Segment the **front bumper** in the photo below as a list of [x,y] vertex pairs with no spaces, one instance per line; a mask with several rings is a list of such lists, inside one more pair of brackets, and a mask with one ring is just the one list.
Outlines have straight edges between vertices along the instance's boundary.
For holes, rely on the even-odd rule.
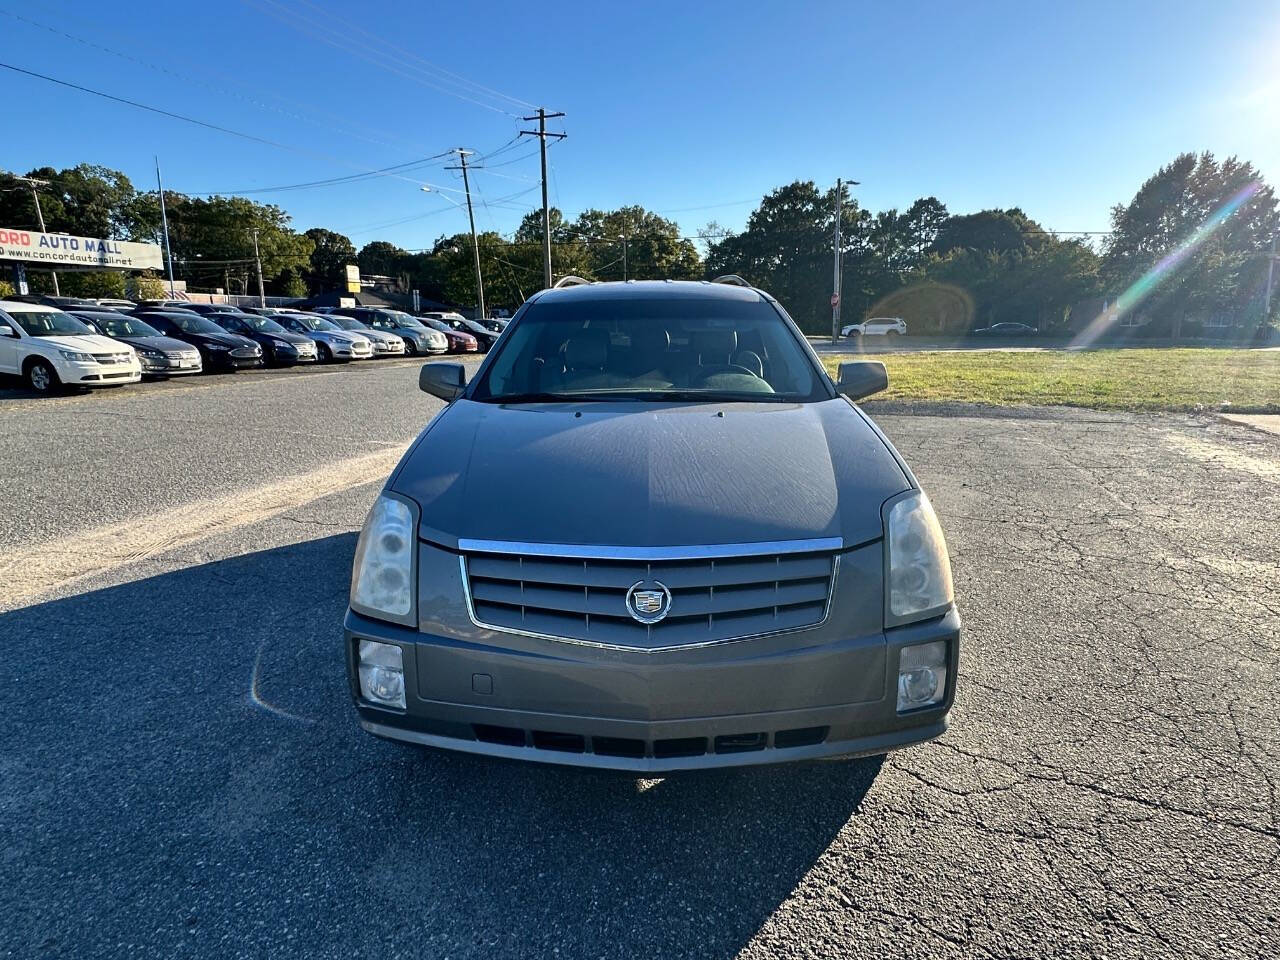
[[143,372],[139,362],[135,359],[126,363],[114,363],[106,364],[95,362],[69,361],[62,358],[52,361],[61,382],[69,386],[94,387],[136,383],[141,380]]
[[141,371],[143,377],[172,377],[200,373],[204,367],[198,353],[192,358],[152,358],[140,355]]
[[231,352],[221,351],[209,351],[204,356],[204,369],[209,370],[236,370],[263,367],[264,363],[263,353],[237,355]]
[[[375,735],[406,742],[497,757],[644,773],[654,773],[878,754],[934,739],[947,730],[960,648],[960,620],[954,609],[934,620],[861,636],[807,641],[805,634],[723,644],[702,650],[637,653],[598,650],[558,642],[490,633],[465,639],[440,636],[347,613],[343,631],[351,690],[362,728]],[[949,642],[947,691],[939,705],[905,713],[896,710],[898,654],[902,647],[941,639]],[[401,645],[408,707],[402,711],[375,706],[359,695],[355,652],[360,638]]]

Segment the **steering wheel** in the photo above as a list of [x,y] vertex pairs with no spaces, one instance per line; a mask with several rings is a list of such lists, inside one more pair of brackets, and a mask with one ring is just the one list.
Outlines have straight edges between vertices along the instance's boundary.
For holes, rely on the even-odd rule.
[[700,385],[713,376],[721,374],[737,374],[746,375],[756,379],[760,379],[753,370],[741,365],[731,363],[701,368],[693,378],[693,385]]

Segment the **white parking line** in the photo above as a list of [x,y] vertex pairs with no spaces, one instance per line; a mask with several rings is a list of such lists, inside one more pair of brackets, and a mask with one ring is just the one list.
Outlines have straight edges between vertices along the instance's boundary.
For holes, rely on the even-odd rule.
[[405,446],[397,446],[338,461],[314,471],[220,497],[196,501],[145,516],[92,529],[54,541],[17,548],[0,556],[0,610],[11,609],[89,576],[131,564],[161,552],[267,519],[349,488],[386,478],[399,459]]

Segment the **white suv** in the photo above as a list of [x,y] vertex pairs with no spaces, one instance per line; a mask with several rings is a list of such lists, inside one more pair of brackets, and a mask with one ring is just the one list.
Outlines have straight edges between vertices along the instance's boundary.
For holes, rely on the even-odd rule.
[[53,392],[60,387],[96,387],[138,382],[141,378],[141,366],[133,347],[92,332],[83,322],[56,308],[22,302],[0,300],[0,374],[20,375],[30,388],[39,393]]
[[842,328],[841,333],[842,337],[848,337],[868,335],[882,335],[891,337],[907,334],[906,322],[900,318],[872,318],[860,323],[851,324]]

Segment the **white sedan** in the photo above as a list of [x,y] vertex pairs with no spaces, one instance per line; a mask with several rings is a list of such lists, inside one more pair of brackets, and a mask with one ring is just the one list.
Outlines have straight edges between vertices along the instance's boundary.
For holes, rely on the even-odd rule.
[[132,347],[95,333],[83,322],[56,308],[23,302],[0,300],[0,373],[20,376],[33,391],[49,394],[61,387],[96,387],[113,386],[140,381],[142,372],[138,356]]

